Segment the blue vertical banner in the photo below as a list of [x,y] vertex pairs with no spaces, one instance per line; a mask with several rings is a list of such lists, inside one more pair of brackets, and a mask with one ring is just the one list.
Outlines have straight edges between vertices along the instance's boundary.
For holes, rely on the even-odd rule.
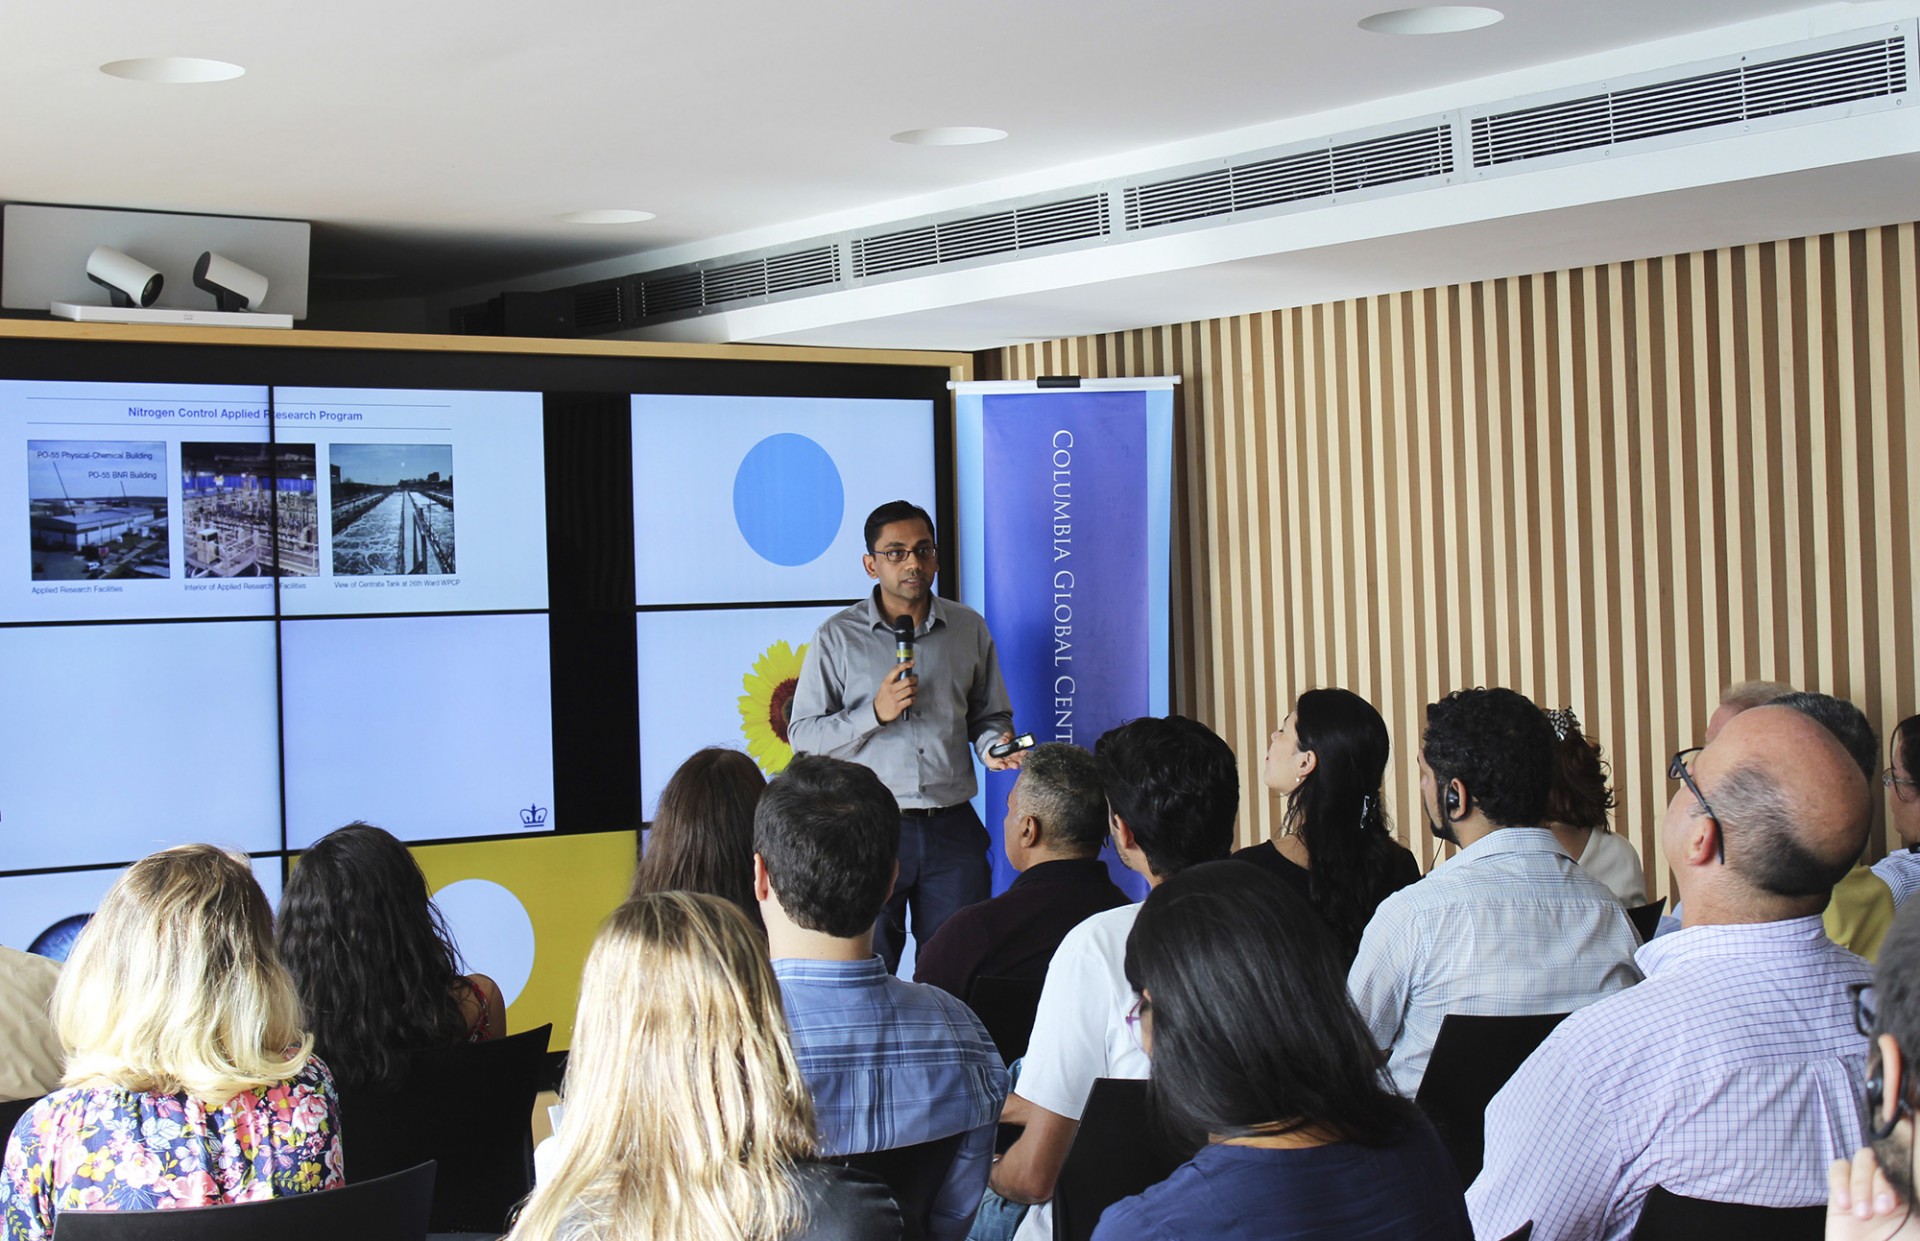
[[[1131,379],[1043,389],[1026,382],[956,384],[958,503],[961,539],[961,598],[983,613],[996,642],[1018,731],[1091,749],[1101,734],[1126,720],[1168,711],[1172,437],[1172,379]],[[1014,775],[986,772],[979,810],[996,844],[991,852],[995,891],[1003,890],[1015,876],[999,836]],[[1145,882],[1122,868],[1109,849],[1106,856],[1119,884],[1138,898]]]

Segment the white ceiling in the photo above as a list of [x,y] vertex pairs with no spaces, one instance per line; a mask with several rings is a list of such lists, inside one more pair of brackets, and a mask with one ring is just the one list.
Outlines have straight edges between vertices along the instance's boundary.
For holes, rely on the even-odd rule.
[[[315,299],[391,298],[542,283],[539,275],[596,263],[634,270],[1087,180],[1105,169],[1157,165],[1273,141],[1299,118],[1412,112],[1482,78],[1513,95],[1639,63],[1644,67],[1913,13],[1911,3],[1817,4],[1786,0],[1495,0],[1508,19],[1474,34],[1399,39],[1360,32],[1358,18],[1402,0],[1102,0],[834,0],[698,3],[333,0],[311,5],[205,0],[186,6],[124,0],[0,0],[0,200],[292,218],[315,222]],[[969,347],[992,340],[1159,322],[1209,312],[1208,286],[1236,305],[1272,262],[1195,263],[1191,280],[1153,283],[1132,301],[1084,287],[1006,297],[1006,323],[993,324],[998,297],[901,317],[899,342]],[[243,78],[201,86],[144,85],[99,74],[101,62],[146,55],[198,56],[242,64]],[[889,142],[890,132],[927,125],[990,125],[1013,135],[987,147],[919,148]],[[555,219],[569,209],[626,207],[656,212],[648,224],[587,229]],[[1552,227],[1528,241],[1528,263],[1557,265]],[[869,314],[852,334],[862,343],[889,343]],[[1393,258],[1392,249],[1348,256],[1362,267]],[[1584,224],[1568,221],[1566,254],[1578,252]],[[1739,194],[1713,207],[1739,212]]]

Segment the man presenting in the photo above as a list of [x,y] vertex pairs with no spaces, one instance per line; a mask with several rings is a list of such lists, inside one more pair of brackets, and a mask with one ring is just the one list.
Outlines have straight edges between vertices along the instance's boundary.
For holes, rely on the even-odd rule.
[[[875,946],[891,970],[898,968],[911,903],[914,935],[925,944],[952,912],[991,896],[987,833],[969,802],[977,790],[969,744],[993,771],[1018,767],[1019,754],[1000,759],[987,756],[987,748],[1011,737],[1011,710],[991,636],[978,613],[932,593],[938,560],[933,522],[924,509],[903,500],[882,505],[866,519],[863,567],[877,584],[869,597],[826,620],[810,644],[793,700],[789,737],[796,753],[817,753],[861,763],[875,772],[897,799],[902,815],[898,881],[875,930]],[[912,632],[911,658],[899,663],[895,624],[904,616]]]

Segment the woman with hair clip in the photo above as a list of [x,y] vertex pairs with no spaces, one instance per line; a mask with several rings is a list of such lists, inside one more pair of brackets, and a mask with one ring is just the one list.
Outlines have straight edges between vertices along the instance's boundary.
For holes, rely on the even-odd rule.
[[1890,764],[1880,778],[1888,794],[1888,825],[1897,839],[1889,841],[1890,854],[1872,867],[1873,873],[1882,879],[1891,890],[1897,907],[1902,906],[1920,885],[1920,715],[1910,715],[1895,725],[1889,736]]
[[884,1185],[865,1174],[817,1161],[813,1106],[795,1058],[764,940],[733,906],[713,896],[668,891],[630,899],[604,922],[585,965],[565,1086],[566,1113],[557,1136],[554,1165],[521,1210],[508,1241],[893,1241],[901,1235],[901,1215]]
[[408,1052],[500,1037],[507,1031],[501,989],[486,975],[461,973],[455,945],[416,861],[398,840],[381,828],[356,822],[327,834],[300,855],[285,886],[277,927],[279,952],[296,984],[319,1051],[333,1069],[342,1088],[397,1086],[406,1071]]
[[1233,858],[1261,866],[1306,898],[1334,932],[1345,960],[1351,961],[1367,924],[1382,899],[1421,878],[1413,854],[1393,837],[1383,804],[1383,779],[1389,752],[1388,728],[1375,707],[1345,689],[1329,688],[1304,692],[1271,738],[1262,767],[1262,783],[1288,800],[1280,825],[1272,840],[1237,851]]
[[752,892],[754,812],[767,783],[755,761],[742,752],[720,747],[707,747],[692,754],[672,775],[660,795],[654,820],[646,827],[644,851],[634,875],[631,896],[664,891],[690,891],[719,896],[740,908],[757,928],[762,928],[761,912]]
[[1553,771],[1548,797],[1547,825],[1565,850],[1590,875],[1604,885],[1629,909],[1646,904],[1645,876],[1638,853],[1625,837],[1608,829],[1608,816],[1615,804],[1601,747],[1584,735],[1579,719],[1569,706],[1544,712],[1554,732]]
[[344,1182],[332,1079],[303,1030],[295,989],[273,950],[271,910],[246,861],[208,845],[186,845],[135,862],[113,885],[75,945],[52,998],[54,1024],[69,1051],[63,1087],[34,1104],[13,1128],[0,1175],[0,1231],[8,1241],[46,1241],[61,1211],[143,1210],[257,1200],[338,1187]]
[[1348,999],[1344,970],[1330,937],[1306,905],[1271,876],[1225,861],[1195,866],[1173,876],[1149,894],[1128,937],[1124,970],[1138,997],[1136,1033],[1150,1057],[1149,1108],[1162,1125],[1199,1153],[1164,1182],[1105,1211],[1093,1241],[1372,1241],[1465,1241],[1473,1235],[1452,1160],[1417,1107],[1387,1086],[1373,1039]]

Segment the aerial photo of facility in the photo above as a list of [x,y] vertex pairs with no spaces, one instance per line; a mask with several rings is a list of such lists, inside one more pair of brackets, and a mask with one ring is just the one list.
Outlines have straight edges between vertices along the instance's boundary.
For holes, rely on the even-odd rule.
[[172,576],[167,533],[166,444],[140,441],[29,441],[27,445],[32,580],[68,580],[166,578]]

